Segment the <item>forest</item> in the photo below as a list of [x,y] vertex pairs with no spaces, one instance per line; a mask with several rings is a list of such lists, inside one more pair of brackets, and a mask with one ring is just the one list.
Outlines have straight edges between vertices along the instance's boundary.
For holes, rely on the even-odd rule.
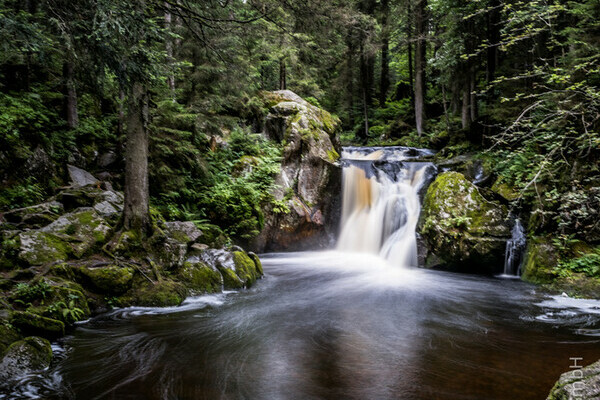
[[[18,338],[60,338],[82,321],[116,307],[181,305],[188,295],[251,287],[264,273],[258,253],[323,249],[346,244],[351,252],[361,246],[342,233],[348,218],[345,190],[355,184],[359,199],[362,181],[351,181],[347,171],[365,160],[388,163],[388,152],[400,151],[403,159],[432,164],[414,194],[418,200],[410,244],[414,257],[404,265],[488,275],[506,272],[509,259],[517,262],[511,274],[567,297],[600,299],[600,2],[596,0],[101,0],[0,0],[0,336],[0,357]],[[383,242],[392,229],[378,227]],[[585,326],[598,332],[597,319]],[[555,375],[563,369],[549,361]],[[88,182],[77,186],[75,174]],[[374,176],[367,170],[355,179]],[[161,398],[147,391],[144,398]]]

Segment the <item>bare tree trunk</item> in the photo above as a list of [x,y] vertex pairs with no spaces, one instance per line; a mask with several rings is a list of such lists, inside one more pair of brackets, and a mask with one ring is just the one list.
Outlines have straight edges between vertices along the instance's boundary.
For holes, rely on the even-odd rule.
[[389,31],[388,22],[389,4],[389,0],[381,0],[381,11],[382,37],[381,64],[380,90],[379,103],[382,108],[385,104],[390,84],[389,73]]
[[472,70],[470,77],[470,105],[471,121],[476,121],[478,118],[478,113],[476,87],[476,79],[475,68],[473,65]]
[[151,227],[151,221],[149,213],[148,153],[148,133],[147,129],[148,119],[148,101],[146,88],[141,82],[133,82],[128,102],[126,159],[124,195],[125,199],[123,218],[123,229],[128,230],[134,230],[142,237],[143,233],[148,233]]
[[[173,68],[173,41],[171,37],[167,36],[165,45],[166,49],[167,58],[167,62],[169,66],[169,73],[167,77],[167,83],[171,93],[172,98],[174,102],[176,101],[175,84],[175,78]],[[168,2],[164,2],[165,10],[164,18],[165,22],[165,29],[168,35],[171,30],[172,16],[169,10],[169,6]]]
[[415,56],[415,119],[418,137],[422,135],[424,128],[425,107],[426,89],[426,79],[425,75],[426,63],[426,44],[427,16],[426,14],[427,0],[418,0],[415,16],[416,18],[416,30],[417,38]]
[[409,82],[411,93],[411,100],[414,105],[414,81],[413,58],[413,49],[412,42],[413,38],[412,25],[412,0],[407,0],[407,5],[408,21],[406,28],[406,37],[408,38],[407,45],[408,60],[409,76]]
[[279,89],[282,90],[286,90],[287,88],[287,80],[286,65],[285,60],[286,59],[282,58],[279,61],[280,70]]
[[471,123],[470,116],[469,104],[470,98],[469,91],[469,87],[470,86],[466,85],[463,89],[462,106],[462,111],[461,115],[462,119],[462,128],[465,130],[469,128]]
[[78,113],[77,94],[75,86],[73,62],[67,60],[63,65],[63,76],[65,88],[65,109],[67,125],[70,129],[75,129],[78,125]]
[[446,93],[445,85],[442,84],[441,88],[442,90],[442,96],[443,106],[445,119],[446,129],[448,133],[450,130],[450,124],[448,108]]
[[350,127],[354,127],[355,123],[354,100],[354,45],[351,41],[348,45],[347,60],[347,80],[348,102],[348,118]]

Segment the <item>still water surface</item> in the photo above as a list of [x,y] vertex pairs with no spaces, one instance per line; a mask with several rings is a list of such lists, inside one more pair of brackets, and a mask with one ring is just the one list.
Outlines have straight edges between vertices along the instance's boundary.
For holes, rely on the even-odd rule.
[[59,348],[59,361],[42,376],[28,377],[11,395],[0,398],[153,399],[468,399],[544,399],[557,377],[571,366],[570,357],[582,357],[585,365],[600,358],[600,303],[544,295],[531,286],[518,280],[393,267],[372,256],[328,252],[263,255],[266,277],[249,290],[192,298],[181,307],[165,309],[134,308],[117,310],[81,325]]

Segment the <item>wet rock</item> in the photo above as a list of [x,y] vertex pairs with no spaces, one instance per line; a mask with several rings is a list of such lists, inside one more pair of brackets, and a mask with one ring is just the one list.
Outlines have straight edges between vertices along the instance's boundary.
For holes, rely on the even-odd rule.
[[29,312],[15,311],[12,315],[11,322],[12,324],[26,334],[41,336],[52,339],[64,336],[65,330],[65,326],[63,322],[55,319],[45,317]]
[[265,134],[272,140],[283,143],[283,157],[280,174],[276,178],[276,188],[272,195],[285,206],[274,209],[272,204],[264,209],[265,218],[264,228],[259,235],[249,246],[253,249],[260,252],[267,250],[290,250],[294,249],[327,247],[337,230],[341,176],[341,167],[337,164],[340,149],[336,134],[340,122],[324,110],[310,104],[291,91],[276,91],[266,95],[266,100],[270,108],[265,121]]
[[135,270],[129,267],[124,267],[113,265],[95,267],[82,265],[68,266],[72,270],[76,280],[84,286],[97,293],[113,295],[119,295],[128,291],[132,285]]
[[544,283],[553,283],[556,277],[556,272],[553,271],[559,262],[559,251],[552,242],[551,238],[545,237],[536,237],[528,240],[528,242],[522,269],[522,279],[530,282],[543,284]]
[[52,358],[52,351],[50,343],[45,339],[33,336],[16,342],[10,345],[0,363],[0,385],[8,383],[23,375],[42,370],[49,366]]
[[580,369],[574,369],[561,375],[559,379],[548,395],[547,400],[594,400],[600,398],[600,361]]
[[170,280],[163,280],[155,282],[151,282],[147,280],[141,280],[138,282],[134,283],[134,287],[117,301],[120,306],[136,306],[159,307],[178,306],[183,302],[187,294],[185,286],[181,283]]
[[211,267],[204,263],[197,257],[191,257],[185,262],[178,275],[179,280],[193,293],[212,293],[219,292],[223,284],[223,279],[219,271],[215,268]]
[[[238,289],[250,287],[262,274],[258,269],[252,258],[243,251],[233,251],[210,249],[202,253],[201,260],[210,267],[215,268],[221,273],[223,280],[223,285],[225,289]],[[262,270],[262,266],[259,268]]]
[[71,185],[76,188],[83,187],[89,185],[97,185],[99,182],[93,175],[86,171],[82,169],[75,166],[69,164],[67,166]]
[[504,261],[506,242],[510,236],[510,229],[508,221],[508,213],[505,206],[487,200],[479,193],[478,189],[461,174],[457,172],[447,172],[438,176],[428,189],[423,206],[421,221],[421,232],[431,253],[442,259],[446,266],[452,269],[476,272],[493,273],[501,271]]

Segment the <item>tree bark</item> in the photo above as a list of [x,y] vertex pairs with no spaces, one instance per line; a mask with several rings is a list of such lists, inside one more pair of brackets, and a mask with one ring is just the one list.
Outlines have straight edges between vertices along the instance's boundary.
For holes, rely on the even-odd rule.
[[476,94],[476,77],[475,68],[473,65],[470,77],[470,106],[471,122],[476,121],[478,118],[477,95]]
[[464,89],[463,87],[462,108],[461,116],[462,122],[462,128],[465,130],[469,128],[471,123],[470,116],[471,118],[469,107],[470,96],[469,93],[469,86],[465,85]]
[[148,119],[148,100],[146,87],[140,82],[133,82],[128,101],[127,132],[125,179],[124,191],[125,201],[123,215],[123,229],[132,230],[138,233],[140,237],[149,232],[151,227],[151,221],[149,211],[148,155],[148,133],[147,129]]
[[287,88],[287,79],[286,66],[285,59],[281,58],[279,61],[280,72],[279,87],[280,90],[286,90]]
[[63,75],[65,90],[65,110],[67,125],[70,129],[75,129],[78,125],[78,114],[77,95],[75,86],[74,71],[73,63],[70,60],[63,63]]
[[381,63],[380,92],[379,101],[380,107],[384,107],[387,97],[390,84],[389,75],[389,28],[388,24],[389,4],[389,0],[381,0],[381,14],[382,36]]
[[418,0],[415,15],[417,39],[415,53],[415,120],[418,137],[422,135],[424,128],[426,88],[426,78],[425,74],[426,64],[426,54],[427,14],[426,10],[427,4],[427,0]]
[[408,21],[406,28],[406,37],[408,38],[407,45],[408,60],[409,76],[409,82],[411,93],[411,101],[414,106],[414,73],[413,52],[412,39],[413,41],[412,22],[413,17],[412,12],[412,0],[407,0],[407,7]]
[[[175,77],[173,69],[173,41],[171,37],[167,36],[165,43],[167,58],[167,62],[169,66],[169,73],[167,77],[167,83],[170,90],[173,101],[174,102],[176,101],[175,82]],[[169,10],[169,2],[164,2],[165,10],[164,18],[165,22],[165,30],[167,31],[167,35],[171,30],[172,16]]]

